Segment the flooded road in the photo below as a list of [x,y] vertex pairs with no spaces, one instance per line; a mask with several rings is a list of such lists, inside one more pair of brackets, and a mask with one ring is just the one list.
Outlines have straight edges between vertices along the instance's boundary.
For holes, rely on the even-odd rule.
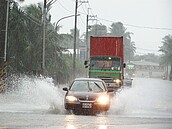
[[22,77],[12,84],[17,86],[13,88],[14,89],[6,93],[0,95],[0,129],[132,129],[172,129],[172,82],[166,80],[146,78],[134,78],[132,87],[125,87],[120,91],[116,95],[113,99],[111,107],[108,114],[99,114],[95,116],[88,116],[80,115],[66,114],[64,109],[63,104],[64,91],[54,86],[50,79],[31,78],[27,77]]

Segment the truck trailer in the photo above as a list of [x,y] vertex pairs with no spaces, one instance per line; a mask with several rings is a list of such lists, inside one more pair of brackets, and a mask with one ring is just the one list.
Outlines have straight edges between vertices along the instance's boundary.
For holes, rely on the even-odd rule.
[[90,57],[89,61],[85,61],[90,63],[85,63],[86,67],[90,68],[89,69],[89,77],[98,78],[99,78],[105,81],[105,82],[108,86],[109,87],[116,89],[120,88],[123,83],[124,73],[124,66],[125,68],[124,59],[124,54],[123,41],[123,37],[95,37],[91,36],[90,39]]

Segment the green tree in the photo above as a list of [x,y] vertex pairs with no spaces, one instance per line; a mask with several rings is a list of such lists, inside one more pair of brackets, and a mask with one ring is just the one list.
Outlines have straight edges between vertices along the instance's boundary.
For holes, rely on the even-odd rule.
[[163,45],[161,46],[159,51],[163,52],[164,53],[161,59],[161,63],[163,64],[170,65],[171,67],[169,78],[171,80],[172,80],[172,35],[166,35],[162,40]]
[[[76,33],[76,49],[80,48],[79,47],[80,37],[79,39],[80,33],[80,32],[77,28]],[[71,34],[70,34],[73,38],[72,42],[74,39],[74,29],[72,29],[70,30]],[[74,48],[74,45],[72,45],[72,48]]]
[[92,30],[88,33],[91,33],[88,35],[95,36],[106,36],[107,34],[107,27],[105,25],[95,24],[96,25],[92,25],[90,29]]
[[[11,62],[11,67],[12,71],[20,73],[40,73],[41,69],[42,57],[42,29],[43,31],[42,24],[42,9],[40,4],[36,5],[31,5],[24,7],[24,11],[19,8],[16,3],[16,7],[11,10],[10,23],[10,46],[9,44],[10,56],[8,57],[13,57],[15,58],[10,58]],[[73,41],[72,31],[71,34],[58,34],[58,30],[55,24],[52,24],[50,19],[47,19],[46,22],[45,55],[45,73],[48,75],[55,77],[58,82],[63,82],[70,79],[72,75],[71,73],[72,71],[72,57],[73,56],[64,54],[64,52],[68,50],[67,49],[71,47],[73,48],[73,42],[70,42],[70,45],[66,44],[66,46],[62,44],[68,41]],[[76,64],[78,73],[82,73],[83,69],[83,68],[79,66],[81,65],[81,61],[77,60]],[[78,41],[80,40],[79,37],[79,32],[78,35]],[[14,31],[15,29],[15,33],[14,35]],[[18,37],[17,39],[15,38]]]
[[16,2],[14,2],[11,11],[10,9],[9,21],[9,25],[8,30],[9,28],[9,34],[8,32],[10,39],[9,37],[8,50],[8,57],[9,63],[13,65],[13,71],[22,71],[23,69],[23,64],[22,59],[25,52],[24,53],[25,44],[22,42],[25,42],[26,38],[25,34],[26,26],[23,24],[25,19],[24,18],[22,14],[22,11],[18,6]]
[[[19,8],[17,3],[14,3],[13,6],[12,10],[10,11],[9,26],[9,51],[9,58],[10,62],[13,67],[10,67],[12,71],[19,72],[32,72],[36,70],[36,69],[40,70],[41,66],[41,40],[41,24],[36,21],[33,17],[37,17],[41,22],[41,15],[42,17],[41,10],[35,5],[31,5],[25,8],[24,7],[24,11]],[[38,13],[33,13],[35,12],[40,12]]]
[[161,56],[157,55],[156,55],[153,53],[147,53],[149,54],[141,55],[135,55],[134,57],[134,61],[139,61],[143,60],[156,63],[160,63],[160,61],[159,61]]
[[116,22],[118,23],[112,23],[111,28],[110,26],[110,31],[111,35],[118,37],[124,36],[126,32],[127,29],[125,28],[121,22]]
[[130,62],[131,59],[133,59],[136,48],[135,46],[135,42],[131,41],[131,36],[133,33],[125,31],[128,29],[125,28],[121,22],[116,22],[118,23],[112,23],[111,27],[110,28],[110,35],[113,36],[119,37],[123,36],[124,46],[124,58],[125,62]]

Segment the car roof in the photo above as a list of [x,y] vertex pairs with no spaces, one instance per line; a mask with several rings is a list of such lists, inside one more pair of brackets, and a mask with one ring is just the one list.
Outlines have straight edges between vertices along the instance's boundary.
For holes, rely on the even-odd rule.
[[102,81],[102,82],[104,81],[98,78],[75,78],[74,81],[86,80],[91,81]]

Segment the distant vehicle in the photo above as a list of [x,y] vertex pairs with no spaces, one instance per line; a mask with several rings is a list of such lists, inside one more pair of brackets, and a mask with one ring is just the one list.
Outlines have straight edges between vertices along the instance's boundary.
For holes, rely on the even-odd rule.
[[68,88],[66,87],[62,89],[65,91],[67,91],[65,97],[64,101],[65,109],[70,112],[71,111],[75,114],[96,114],[105,111],[105,112],[109,110],[110,104],[110,97],[109,93],[114,91],[112,90],[108,90],[104,81],[100,79],[96,78],[76,78]]
[[123,37],[95,37],[91,36],[90,39],[90,58],[89,60],[85,62],[86,68],[88,67],[89,69],[89,77],[94,78],[99,78],[105,81],[109,88],[112,88],[117,89],[121,87],[123,83],[124,71],[124,66],[125,68],[124,61],[124,54],[123,41]]
[[162,75],[162,79],[165,80],[168,78],[164,75],[163,77]]
[[127,86],[132,86],[132,80],[134,79],[128,78],[124,78],[124,85]]
[[132,63],[127,63],[125,69],[125,76],[127,76],[129,78],[134,78],[135,77],[136,69],[136,65]]

